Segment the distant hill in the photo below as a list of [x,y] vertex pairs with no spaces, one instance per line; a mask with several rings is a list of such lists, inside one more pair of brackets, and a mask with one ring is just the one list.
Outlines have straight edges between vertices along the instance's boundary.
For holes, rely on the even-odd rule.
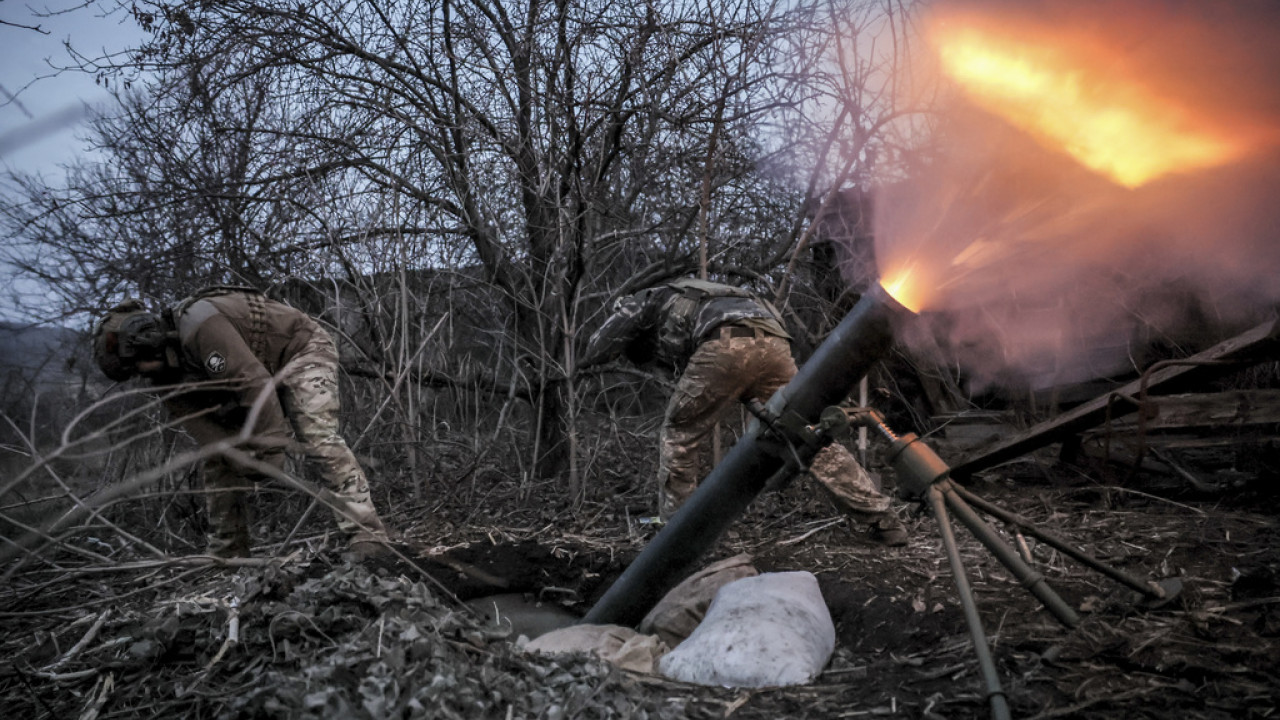
[[0,320],[0,379],[34,382],[41,385],[65,383],[78,376],[69,366],[69,361],[74,358],[77,365],[87,359],[87,352],[82,346],[81,333],[67,328],[23,325]]

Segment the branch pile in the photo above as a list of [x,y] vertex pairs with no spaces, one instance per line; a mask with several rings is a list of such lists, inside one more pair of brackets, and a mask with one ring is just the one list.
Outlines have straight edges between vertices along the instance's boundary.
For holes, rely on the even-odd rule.
[[[449,607],[423,582],[373,573],[359,565],[328,566],[317,563],[245,567],[232,574],[210,571],[176,595],[142,592],[152,597],[127,604],[109,599],[70,609],[18,610],[38,602],[38,587],[14,587],[4,604],[6,621],[24,626],[5,634],[3,652],[10,661],[0,680],[0,702],[9,717],[371,718],[398,717],[466,718],[505,717],[663,718],[685,716],[684,704],[649,691],[606,665],[588,658],[525,656],[461,607]],[[80,578],[82,598],[106,591],[101,583]],[[158,583],[155,576],[136,581],[144,587]]]

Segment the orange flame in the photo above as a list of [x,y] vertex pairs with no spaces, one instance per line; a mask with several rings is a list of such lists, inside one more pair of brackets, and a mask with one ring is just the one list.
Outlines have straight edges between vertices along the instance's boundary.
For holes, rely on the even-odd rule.
[[1106,48],[1079,37],[1071,40],[1060,28],[1000,27],[989,21],[955,15],[935,18],[927,34],[947,76],[958,83],[969,100],[1032,136],[1045,146],[1065,152],[1090,169],[1132,189],[1171,173],[1210,168],[1229,163],[1247,154],[1253,143],[1241,129],[1222,126],[1208,113],[1159,92],[1156,88],[1126,73],[1126,63]]
[[889,270],[880,280],[880,284],[891,297],[913,313],[918,313],[926,305],[930,285],[917,271],[917,266],[913,261],[903,265]]

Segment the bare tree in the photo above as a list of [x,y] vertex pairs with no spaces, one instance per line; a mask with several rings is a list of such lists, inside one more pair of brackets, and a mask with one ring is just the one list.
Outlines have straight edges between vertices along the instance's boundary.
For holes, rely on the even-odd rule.
[[[896,109],[868,80],[883,67],[840,44],[899,7],[896,3],[780,5],[761,0],[720,3],[653,0],[634,6],[597,0],[330,0],[309,4],[254,0],[219,0],[197,5],[166,2],[136,5],[135,16],[155,37],[133,60],[159,78],[146,95],[125,96],[121,114],[95,127],[111,163],[82,170],[65,193],[29,183],[26,202],[3,207],[10,234],[28,243],[18,255],[30,273],[62,288],[71,308],[92,309],[126,287],[162,296],[213,279],[268,285],[295,278],[340,280],[342,289],[328,294],[334,327],[351,332],[374,377],[401,378],[408,358],[416,358],[418,382],[458,382],[529,403],[531,414],[502,412],[504,422],[528,421],[530,478],[558,477],[570,468],[578,378],[573,353],[612,296],[695,270],[787,295],[785,266],[804,246],[814,203],[867,176],[881,132]],[[440,272],[453,279],[441,283],[490,305],[468,304],[449,318],[494,341],[465,360],[466,342],[454,334],[432,373],[416,349],[441,313],[415,306]],[[362,315],[358,331],[337,314]]]
[[[421,243],[409,256],[431,255],[435,244],[467,243],[460,261],[477,263],[502,296],[519,350],[507,372],[526,386],[536,405],[536,476],[547,477],[563,471],[569,458],[564,434],[573,341],[583,321],[578,302],[620,285],[688,271],[696,241],[687,231],[710,192],[701,179],[715,176],[718,191],[736,206],[730,190],[759,184],[740,180],[751,171],[750,148],[707,150],[749,138],[748,124],[762,109],[772,68],[755,62],[781,16],[772,5],[743,2],[729,6],[650,2],[634,7],[604,2],[529,1],[510,3],[405,0],[400,2],[325,2],[306,6],[242,1],[204,4],[198,10],[160,4],[154,14],[160,35],[150,50],[172,70],[219,67],[231,56],[235,71],[208,76],[207,92],[215,97],[259,75],[271,75],[277,97],[287,97],[292,125],[235,128],[252,133],[272,132],[289,138],[302,167],[278,169],[277,178],[348,173],[396,200],[401,213],[391,221]],[[652,247],[646,266],[614,267],[610,278],[588,273],[637,240]],[[725,221],[724,249],[743,245],[742,230]],[[711,173],[706,158],[721,158]]]

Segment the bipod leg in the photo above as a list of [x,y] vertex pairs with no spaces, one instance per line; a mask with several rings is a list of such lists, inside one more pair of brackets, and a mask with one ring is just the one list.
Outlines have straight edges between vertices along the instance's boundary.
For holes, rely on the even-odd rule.
[[1159,583],[1142,580],[1104,563],[1074,547],[1055,535],[1039,528],[1026,519],[986,500],[958,485],[952,484],[952,489],[961,498],[986,513],[1016,527],[1075,560],[1139,592],[1149,600],[1158,603],[1170,600],[1181,591],[1181,583],[1174,578]]
[[942,491],[933,486],[927,493],[927,498],[937,523],[952,572],[984,681],[986,694],[994,720],[1007,720],[1011,717],[1008,705],[988,643],[958,548]]
[[943,497],[947,506],[970,531],[1014,576],[1026,588],[1066,627],[1073,628],[1079,623],[1079,617],[1045,581],[1044,576],[1032,568],[1007,544],[995,532],[965,501],[958,493],[954,484],[948,478],[934,484],[933,488]]

